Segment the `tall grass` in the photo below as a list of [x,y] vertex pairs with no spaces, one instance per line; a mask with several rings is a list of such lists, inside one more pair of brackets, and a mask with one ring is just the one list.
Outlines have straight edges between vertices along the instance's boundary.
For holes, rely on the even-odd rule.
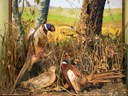
[[3,50],[1,51],[4,51],[4,55],[3,58],[0,59],[0,77],[1,75],[0,80],[0,88],[1,93],[5,91],[6,93],[10,92],[12,86],[22,66],[23,66],[26,54],[26,53],[23,47],[20,45],[18,35],[18,31],[16,26],[12,25],[12,30],[6,30],[4,36],[1,36],[2,40],[2,46]]

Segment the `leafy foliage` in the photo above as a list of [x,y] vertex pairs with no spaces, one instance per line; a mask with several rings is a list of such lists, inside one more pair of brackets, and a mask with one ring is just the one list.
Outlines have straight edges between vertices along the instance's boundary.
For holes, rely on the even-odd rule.
[[38,5],[40,1],[41,0],[34,0],[34,3],[35,1]]
[[76,13],[71,9],[67,12],[71,15],[69,16],[71,16]]
[[29,8],[30,6],[30,4],[28,0],[26,0],[26,4]]
[[18,0],[19,2],[20,4],[22,0]]
[[56,10],[59,14],[60,15],[63,10],[62,7],[58,7]]

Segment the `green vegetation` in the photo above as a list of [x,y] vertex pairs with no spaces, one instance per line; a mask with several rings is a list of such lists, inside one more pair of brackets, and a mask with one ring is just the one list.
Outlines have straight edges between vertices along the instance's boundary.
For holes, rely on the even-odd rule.
[[104,23],[109,23],[116,22],[114,23],[121,22],[122,22],[122,9],[120,8],[116,8],[118,9],[114,9],[108,10],[110,9],[105,9],[103,20]]
[[[49,21],[51,22],[52,20],[52,24],[54,20],[54,23],[59,23],[57,22],[62,23],[73,23],[78,21],[80,16],[80,13],[81,9],[73,9],[72,15],[70,11],[72,9],[68,9],[54,8],[50,8],[48,18],[48,23]],[[106,23],[121,22],[122,20],[122,15],[121,11],[122,13],[121,9],[114,9],[108,10],[110,9],[105,9],[104,13],[103,22]],[[27,20],[32,19],[35,21],[37,16],[37,12],[38,13],[36,9],[35,11],[35,15],[31,15],[32,13],[32,8],[30,9],[31,8],[26,8],[24,13],[23,15],[23,19]],[[56,10],[61,9],[61,13],[60,11],[58,15],[58,11]]]
[[72,18],[65,16],[55,14],[51,14],[51,12],[48,17],[48,20],[52,20],[56,22],[60,22],[64,23],[68,22],[66,23],[70,22],[74,22],[75,20],[75,18]]
[[56,10],[60,15],[63,10],[63,8],[62,7],[58,7]]
[[122,20],[122,16],[119,12],[118,14],[114,14],[111,16],[105,16],[103,17],[103,21],[106,23],[117,22],[121,22]]

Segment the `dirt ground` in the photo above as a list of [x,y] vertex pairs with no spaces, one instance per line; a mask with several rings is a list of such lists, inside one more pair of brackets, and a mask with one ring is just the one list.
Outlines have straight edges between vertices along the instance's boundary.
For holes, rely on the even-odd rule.
[[27,95],[42,96],[68,96],[66,95],[71,96],[128,96],[127,93],[128,95],[128,90],[126,89],[126,85],[122,84],[123,83],[115,84],[109,83],[107,84],[101,86],[103,87],[99,86],[101,87],[96,86],[92,86],[88,88],[85,90],[82,91],[84,92],[78,93],[76,94],[73,89],[71,89],[67,91],[60,91],[56,92],[58,91],[52,91],[54,90],[48,91],[40,90],[40,92],[38,91],[39,92],[35,92],[25,91],[25,89],[23,93],[23,90],[19,89],[21,90],[17,90],[17,92],[13,94],[18,95],[25,95],[23,96]]

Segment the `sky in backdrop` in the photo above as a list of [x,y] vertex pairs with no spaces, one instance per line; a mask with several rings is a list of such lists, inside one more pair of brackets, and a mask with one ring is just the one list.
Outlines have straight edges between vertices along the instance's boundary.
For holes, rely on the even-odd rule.
[[[76,8],[81,8],[82,6],[82,4],[83,0],[51,0],[50,6],[51,5],[52,6],[59,7],[60,6],[64,8],[73,8],[71,7]],[[111,7],[112,8],[121,8],[122,6],[122,0],[109,0],[110,1],[109,6],[106,2],[105,8]],[[108,1],[108,0],[107,0],[107,1]]]
[[[83,0],[51,0],[50,5],[50,6],[55,7],[69,8],[81,8],[82,6],[82,4]],[[121,8],[122,6],[122,0],[105,0],[110,2],[109,3],[108,5],[106,2],[105,8]],[[32,6],[33,5],[35,4],[34,1],[34,0],[28,0]]]

